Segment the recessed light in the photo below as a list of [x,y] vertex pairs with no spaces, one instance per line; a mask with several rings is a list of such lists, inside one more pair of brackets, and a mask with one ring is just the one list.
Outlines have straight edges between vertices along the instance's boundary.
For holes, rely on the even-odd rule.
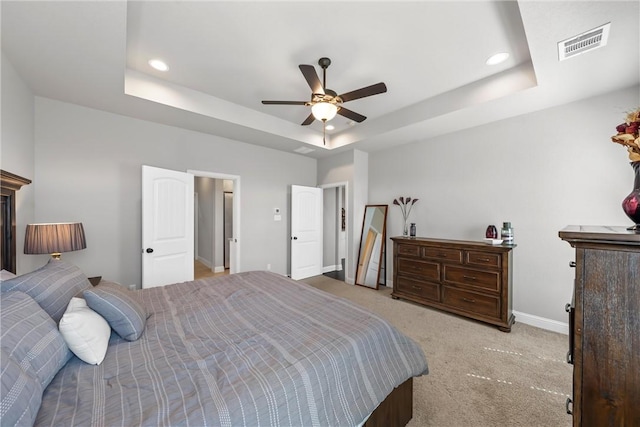
[[157,70],[162,71],[168,71],[169,68],[167,64],[163,61],[159,59],[153,59],[148,62],[150,66]]
[[486,60],[486,64],[489,65],[496,65],[503,62],[509,58],[509,53],[505,52],[501,52],[493,55]]
[[333,125],[326,125],[325,129],[328,130],[334,130],[335,128],[335,126]]

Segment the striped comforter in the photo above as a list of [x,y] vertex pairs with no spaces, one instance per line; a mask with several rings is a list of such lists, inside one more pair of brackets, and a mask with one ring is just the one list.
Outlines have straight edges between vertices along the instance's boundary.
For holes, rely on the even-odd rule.
[[112,334],[105,361],[99,366],[87,365],[74,356],[45,390],[36,425],[167,426],[171,425],[214,426],[352,426],[361,423],[393,389],[410,377],[427,374],[427,366],[423,352],[416,344],[378,316],[346,300],[269,272],[249,272],[138,291],[140,301],[150,315],[142,337],[132,343]]

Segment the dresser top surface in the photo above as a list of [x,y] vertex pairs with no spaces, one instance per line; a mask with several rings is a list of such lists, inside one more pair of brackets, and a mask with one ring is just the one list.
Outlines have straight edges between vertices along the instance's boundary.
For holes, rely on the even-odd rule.
[[560,238],[569,242],[577,242],[581,241],[631,245],[636,245],[640,246],[640,233],[629,230],[623,226],[605,226],[583,225],[570,225],[559,231]]
[[444,239],[420,237],[410,238],[409,237],[397,236],[390,239],[397,243],[436,246],[444,246],[457,247],[463,249],[475,248],[476,249],[483,249],[492,251],[503,252],[510,251],[518,245],[504,245],[506,244],[493,245],[484,241],[472,241],[462,240]]

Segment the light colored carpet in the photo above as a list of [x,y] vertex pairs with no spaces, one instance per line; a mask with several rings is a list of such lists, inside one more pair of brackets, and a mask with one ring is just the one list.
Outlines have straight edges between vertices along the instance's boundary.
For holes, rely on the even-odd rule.
[[414,414],[409,427],[434,426],[452,427],[463,426],[486,427],[503,426],[571,426],[571,416],[565,412],[565,402],[572,389],[572,366],[565,362],[569,337],[516,322],[510,333],[501,332],[495,327],[400,300],[394,300],[389,296],[391,288],[382,288],[378,291],[360,286],[354,286],[322,276],[301,280],[315,287],[352,301],[384,317],[400,330],[420,344],[426,354],[430,371],[429,375],[414,379]]

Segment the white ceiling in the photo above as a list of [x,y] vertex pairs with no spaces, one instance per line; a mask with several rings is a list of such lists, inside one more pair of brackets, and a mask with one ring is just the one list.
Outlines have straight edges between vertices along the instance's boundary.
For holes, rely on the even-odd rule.
[[[349,148],[371,151],[434,136],[632,86],[640,82],[639,31],[640,1],[440,1],[343,1],[339,2],[317,1],[179,1],[76,1],[2,1],[2,50],[37,95],[116,113],[217,135],[290,152],[304,146],[315,150],[307,155],[318,158]],[[262,105],[262,99],[307,101],[311,92],[297,65],[312,64],[323,78],[317,60],[325,55],[333,61],[327,72],[327,86],[340,94],[379,82],[386,82],[389,92],[350,102],[344,106],[368,117],[362,124],[352,124],[341,115],[330,121],[337,129],[327,132],[327,146],[323,145],[321,123],[299,126],[309,113],[309,107]],[[559,63],[556,43],[611,21],[609,45]],[[488,67],[484,61],[499,50],[512,54],[508,62]],[[165,59],[171,69],[164,73],[151,69],[146,61],[153,58]]]

